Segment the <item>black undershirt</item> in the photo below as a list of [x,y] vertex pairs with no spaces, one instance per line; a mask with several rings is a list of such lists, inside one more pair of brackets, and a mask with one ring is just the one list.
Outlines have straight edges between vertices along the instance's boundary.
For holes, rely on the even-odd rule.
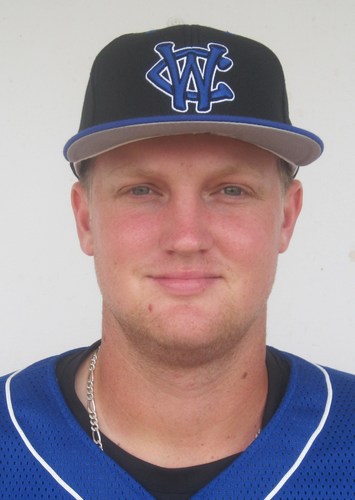
[[[188,467],[175,469],[160,467],[146,462],[131,455],[101,434],[104,451],[108,455],[141,484],[152,495],[159,500],[188,500],[195,493],[203,487],[233,462],[240,454],[234,455],[211,463]],[[56,373],[61,390],[70,409],[79,423],[91,438],[91,430],[87,412],[77,396],[75,389],[75,376],[80,365],[99,344],[98,342],[89,348],[77,351],[60,359],[56,368]],[[273,350],[267,349],[266,363],[268,372],[268,393],[262,423],[262,429],[267,424],[277,409],[286,390],[289,377],[289,366],[286,360],[282,358]]]

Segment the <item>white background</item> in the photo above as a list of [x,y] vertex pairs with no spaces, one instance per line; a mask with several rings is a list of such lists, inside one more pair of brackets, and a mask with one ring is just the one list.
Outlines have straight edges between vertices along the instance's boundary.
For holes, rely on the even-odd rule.
[[353,0],[217,0],[141,1],[95,0],[0,0],[1,83],[0,88],[1,177],[0,188],[0,335],[1,341],[0,374],[19,368],[39,358],[94,341],[100,336],[100,300],[91,259],[80,253],[69,201],[70,188],[74,179],[62,155],[62,148],[66,140],[77,131],[84,92],[93,58],[104,45],[120,34],[156,28],[181,22],[205,24],[257,39],[272,48],[282,61],[287,81],[292,122],[314,132],[324,140],[326,148],[323,157],[313,165],[304,168],[299,176],[305,187],[304,211],[299,221],[291,248],[281,257],[277,280],[270,304],[268,342],[317,362],[354,372],[355,278],[355,163],[353,150],[355,141],[355,4]]

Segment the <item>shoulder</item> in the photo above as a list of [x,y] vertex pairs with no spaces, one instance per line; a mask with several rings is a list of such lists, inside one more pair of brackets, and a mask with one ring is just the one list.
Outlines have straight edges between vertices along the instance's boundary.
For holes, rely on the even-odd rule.
[[6,375],[0,377],[0,400],[5,401],[5,405],[1,404],[2,408],[6,407],[13,402],[21,401],[21,404],[30,403],[33,398],[43,394],[43,397],[50,392],[52,397],[60,393],[57,381],[56,372],[56,367],[59,360],[75,352],[79,352],[84,349],[80,348],[40,360],[32,364],[27,367]]
[[74,351],[53,356],[39,361],[23,369],[1,377],[0,382],[0,420],[2,424],[2,431],[0,445],[7,440],[22,443],[24,434],[29,436],[36,435],[40,424],[42,431],[52,422],[57,422],[59,417],[71,423],[72,418],[59,386],[56,373],[56,367],[59,360]]
[[278,354],[289,362],[290,368],[290,379],[284,399],[292,408],[301,408],[305,415],[311,410],[318,409],[328,422],[334,421],[334,425],[352,425],[355,421],[355,375],[331,368],[312,363],[298,356],[278,350]]
[[306,373],[310,375],[319,372],[319,371],[323,373],[325,377],[329,377],[334,383],[338,383],[355,388],[355,375],[353,374],[342,371],[315,363],[309,361],[299,356],[272,348],[269,349],[276,352],[280,357],[288,361],[290,365],[292,371],[297,374],[302,373]]
[[25,367],[10,373],[0,376],[0,383],[3,384],[9,379],[16,377],[21,374],[21,378],[22,377],[27,375],[30,376],[43,370],[52,368],[56,366],[56,364],[59,360],[77,352],[83,351],[85,348],[82,347],[74,349],[39,360]]

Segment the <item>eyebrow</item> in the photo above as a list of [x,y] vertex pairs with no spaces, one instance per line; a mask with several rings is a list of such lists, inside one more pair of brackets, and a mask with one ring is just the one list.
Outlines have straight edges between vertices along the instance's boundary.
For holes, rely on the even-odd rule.
[[114,176],[118,175],[119,176],[129,175],[133,177],[134,176],[143,176],[152,177],[158,174],[157,170],[153,168],[148,166],[144,167],[133,164],[125,163],[121,162],[123,163],[119,165],[114,165],[108,172]]
[[[150,165],[140,165],[133,162],[129,159],[121,158],[115,164],[106,166],[108,175],[106,177],[113,179],[121,179],[125,177],[130,178],[140,177],[153,179],[165,175],[163,170],[155,168],[154,164]],[[210,172],[213,177],[222,177],[230,175],[245,175],[252,176],[255,180],[259,180],[263,178],[262,168],[260,168],[260,165],[256,166],[247,162],[236,159],[226,164],[211,172]],[[171,171],[173,167],[166,168],[167,172]]]
[[245,163],[241,164],[236,163],[234,164],[230,164],[220,168],[219,170],[214,173],[214,175],[223,177],[230,175],[250,175],[256,179],[261,179],[263,176],[261,168],[257,168]]
[[[125,163],[120,164],[122,165],[115,165],[110,169],[110,173],[117,174],[129,174],[133,176],[139,175],[146,176],[154,176],[160,174],[160,168],[159,171],[153,167],[149,166],[145,166],[143,167],[138,165]],[[249,165],[245,164],[230,164],[220,168],[215,172],[219,175],[227,175],[245,171],[246,169],[249,171],[258,173],[259,169],[254,168]]]

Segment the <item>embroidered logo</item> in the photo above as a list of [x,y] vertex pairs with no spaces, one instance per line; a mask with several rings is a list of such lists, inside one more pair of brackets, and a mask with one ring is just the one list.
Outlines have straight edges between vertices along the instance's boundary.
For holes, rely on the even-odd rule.
[[225,46],[215,43],[208,43],[208,48],[194,47],[187,47],[175,50],[175,44],[171,42],[163,42],[156,45],[154,50],[160,57],[159,61],[146,73],[146,79],[159,90],[171,98],[172,107],[175,111],[184,113],[188,111],[190,102],[194,105],[197,113],[207,113],[211,111],[213,105],[220,102],[235,100],[235,95],[229,85],[222,81],[217,81],[219,72],[228,72],[233,66],[233,61],[227,57],[228,50]]

